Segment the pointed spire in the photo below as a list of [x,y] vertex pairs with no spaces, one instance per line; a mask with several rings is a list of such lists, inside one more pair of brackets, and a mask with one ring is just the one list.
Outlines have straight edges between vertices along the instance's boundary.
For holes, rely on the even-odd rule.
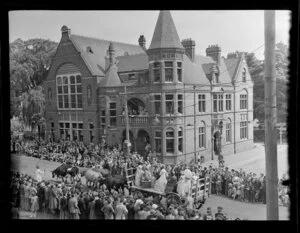
[[179,48],[184,49],[181,43],[174,23],[171,15],[170,11],[160,11],[160,12],[156,25],[152,40],[149,49],[164,48]]

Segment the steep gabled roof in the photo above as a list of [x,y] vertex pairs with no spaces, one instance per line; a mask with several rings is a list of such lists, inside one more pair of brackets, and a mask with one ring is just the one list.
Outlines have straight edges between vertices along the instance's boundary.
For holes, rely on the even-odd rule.
[[125,72],[136,71],[145,70],[149,68],[148,65],[148,58],[147,54],[143,53],[139,54],[125,56],[121,56],[117,57],[116,58],[118,62],[117,64],[118,70],[118,72]]
[[160,11],[159,15],[154,32],[151,43],[149,49],[166,48],[179,48],[183,49],[183,47],[181,43],[174,23],[172,17],[170,13],[170,11]]
[[202,67],[192,62],[189,57],[187,57],[184,53],[183,58],[183,67],[184,67],[183,71],[184,83],[187,84],[196,84],[209,85],[209,82],[204,72]]
[[[90,70],[93,75],[99,76],[103,76],[105,72],[105,57],[107,53],[108,48],[111,41],[98,39],[82,36],[71,34],[70,38],[76,48],[80,53],[83,59],[86,63]],[[113,42],[116,56],[122,56],[126,53],[130,55],[137,54],[146,53],[139,45],[135,45],[117,42]],[[88,47],[90,48],[90,52],[88,51]]]
[[116,66],[117,65],[114,65],[110,66],[105,75],[99,83],[100,87],[108,87],[121,86],[121,81],[118,74],[118,70]]
[[232,80],[235,78],[235,75],[241,59],[239,58],[231,58],[227,59],[224,59],[225,64],[227,68],[229,74]]

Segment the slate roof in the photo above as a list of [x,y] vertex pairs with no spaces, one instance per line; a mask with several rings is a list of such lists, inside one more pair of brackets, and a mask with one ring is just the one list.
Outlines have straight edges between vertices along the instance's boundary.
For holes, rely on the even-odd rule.
[[117,64],[118,70],[118,72],[122,72],[139,71],[148,69],[148,58],[147,54],[143,53],[138,54],[125,56],[121,56],[117,57],[116,58],[118,62]]
[[[104,76],[105,70],[105,57],[107,53],[108,48],[111,41],[93,38],[71,34],[70,37],[71,40],[79,52],[80,52],[83,59],[86,63],[93,75],[100,76]],[[114,42],[115,56],[122,56],[126,53],[130,55],[137,54],[145,53],[145,51],[138,45],[127,44],[127,43]],[[92,53],[87,51],[87,47],[91,47]]]
[[196,84],[209,85],[209,81],[206,76],[202,67],[197,64],[192,62],[189,57],[187,57],[184,53],[183,58],[183,79],[185,84]]
[[121,81],[119,77],[118,72],[116,65],[112,65],[107,71],[104,78],[100,81],[100,86],[103,87],[108,87],[121,86]]
[[170,13],[170,11],[160,11],[158,19],[155,28],[152,39],[149,49],[164,48],[179,48],[183,49],[183,47],[181,43],[174,23],[172,17]]
[[235,75],[241,59],[239,58],[231,58],[229,59],[224,59],[225,64],[227,68],[229,74],[232,80],[233,78],[234,80]]

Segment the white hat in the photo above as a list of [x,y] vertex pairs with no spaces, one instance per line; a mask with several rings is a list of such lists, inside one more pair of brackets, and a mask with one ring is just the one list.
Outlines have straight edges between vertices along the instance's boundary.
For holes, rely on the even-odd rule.
[[141,199],[137,199],[136,202],[136,204],[143,204],[144,203]]
[[159,207],[155,204],[153,204],[152,207],[153,209],[157,209]]

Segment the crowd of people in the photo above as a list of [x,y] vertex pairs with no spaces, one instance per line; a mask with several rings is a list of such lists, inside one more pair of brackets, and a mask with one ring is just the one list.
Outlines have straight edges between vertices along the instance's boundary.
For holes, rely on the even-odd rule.
[[[19,199],[19,207],[24,210],[32,210],[32,217],[36,217],[36,212],[46,214],[50,213],[60,218],[101,219],[145,219],[149,218],[158,219],[200,219],[207,220],[207,213],[203,213],[197,209],[192,208],[193,204],[189,193],[184,191],[180,194],[183,202],[178,206],[166,206],[165,198],[158,200],[154,197],[150,198],[142,197],[134,199],[132,193],[126,188],[117,190],[108,188],[103,185],[93,190],[85,190],[80,182],[76,181],[70,186],[64,183],[58,184],[31,178],[26,175],[14,174],[12,185],[14,192],[15,200]],[[161,163],[154,157],[149,156],[145,158],[136,153],[124,153],[120,145],[109,147],[104,143],[94,146],[89,146],[76,142],[36,142],[25,142],[19,148],[19,152],[24,152],[30,156],[37,154],[39,159],[46,159],[63,163],[68,162],[76,166],[93,167],[98,166],[109,169],[112,174],[122,174],[124,166],[128,168],[132,167],[141,172],[139,178],[135,177],[135,184],[154,176],[156,181],[154,188],[161,191],[165,190],[167,182],[172,179],[179,185],[185,170],[190,170],[192,176],[203,178],[207,176],[211,177],[211,194],[224,195],[235,200],[253,202],[260,202],[265,203],[265,178],[263,174],[258,177],[253,173],[247,173],[241,169],[240,171],[230,170],[226,167],[203,166],[200,162],[192,164],[165,165]],[[288,197],[286,188],[282,188],[279,193],[279,201],[288,206]],[[30,192],[24,192],[26,186],[28,190],[35,190],[37,198]],[[123,211],[123,215],[118,212]],[[69,208],[70,199],[71,203]]]
[[182,203],[178,204],[172,204],[167,207],[165,198],[157,199],[152,196],[144,197],[133,197],[131,191],[126,188],[117,190],[109,189],[103,185],[96,191],[87,190],[83,191],[79,185],[73,185],[69,186],[63,183],[57,183],[46,181],[39,182],[29,175],[17,173],[13,173],[11,185],[13,194],[13,218],[20,218],[17,210],[30,211],[31,213],[30,218],[44,218],[46,216],[57,219],[103,219],[107,220],[112,219],[123,220],[121,219],[138,220],[154,220],[158,219],[175,220],[239,220],[229,218],[223,211],[223,207],[218,207],[214,215],[210,206],[206,210],[196,209],[192,207],[189,197],[183,198]]

